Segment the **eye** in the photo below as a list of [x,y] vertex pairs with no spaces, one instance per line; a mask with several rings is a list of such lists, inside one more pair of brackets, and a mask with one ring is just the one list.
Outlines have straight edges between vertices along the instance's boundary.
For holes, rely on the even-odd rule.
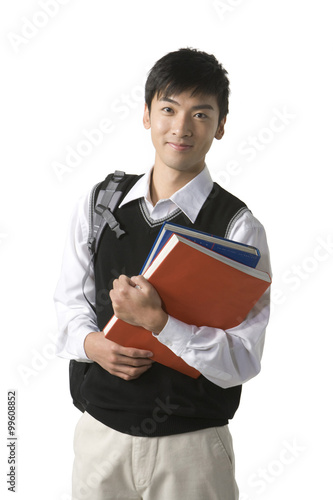
[[200,119],[204,119],[207,118],[207,115],[203,113],[199,113],[201,112],[197,113],[196,112],[195,117],[196,117]]
[[162,112],[163,111],[167,113],[171,113],[173,110],[169,107],[166,107],[162,108]]

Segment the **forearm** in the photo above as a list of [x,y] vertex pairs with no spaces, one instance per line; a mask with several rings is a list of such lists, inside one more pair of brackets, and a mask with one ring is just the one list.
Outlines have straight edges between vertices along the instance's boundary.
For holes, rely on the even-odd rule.
[[66,359],[74,359],[78,361],[89,361],[89,360],[84,347],[84,343],[87,335],[91,332],[99,331],[95,320],[83,306],[82,310],[79,314],[77,309],[69,309],[58,302],[56,305],[58,320],[58,330],[57,353],[58,356]]
[[[58,331],[57,354],[61,357],[83,361],[88,361],[84,348],[84,339],[90,332],[98,330],[96,315],[83,295],[82,284],[82,279],[90,265],[90,257],[87,246],[88,224],[88,197],[86,196],[79,201],[72,215],[69,226],[63,256],[60,274],[54,295],[54,301],[58,324]],[[91,270],[85,285],[85,293],[91,303],[94,304],[95,287],[93,270]]]
[[[224,330],[203,326],[199,328],[191,325],[187,325],[170,317],[165,329],[157,336],[158,340],[166,345],[191,366],[197,369],[208,379],[220,386],[225,388],[241,384],[258,374],[260,369],[266,329],[268,323],[270,309],[269,304],[270,290],[267,290],[250,312],[245,320],[235,328]],[[251,213],[247,212],[236,222],[227,238],[260,248],[261,256],[257,268],[271,275],[269,252],[264,227],[253,217]]]
[[198,327],[189,325],[170,317],[166,326],[157,337],[159,341],[165,345],[186,362],[198,370],[208,379],[221,387],[226,388],[242,384],[257,375],[260,371],[262,354],[265,336],[265,332],[269,317],[269,294],[268,290],[248,315],[245,321],[233,329],[225,330],[207,327]]

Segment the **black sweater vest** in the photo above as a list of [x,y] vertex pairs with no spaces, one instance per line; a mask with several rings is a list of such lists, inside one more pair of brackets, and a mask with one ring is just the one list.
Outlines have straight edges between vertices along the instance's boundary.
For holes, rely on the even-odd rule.
[[[140,436],[160,436],[188,432],[209,427],[225,425],[233,416],[238,407],[241,393],[241,386],[224,389],[212,383],[202,375],[196,380],[155,362],[149,370],[135,380],[125,381],[118,377],[110,374],[96,363],[91,366],[82,386],[82,394],[88,402],[87,412],[106,425],[120,432]],[[240,212],[248,209],[244,203],[214,183],[213,188],[202,208],[194,224],[178,209],[165,219],[156,221],[150,219],[142,200],[135,200],[115,210],[115,216],[126,233],[119,240],[107,226],[101,237],[95,261],[96,307],[98,326],[102,330],[113,314],[112,306],[109,295],[113,280],[121,274],[132,276],[138,274],[162,225],[166,220],[215,234],[223,237],[227,235],[230,225]]]

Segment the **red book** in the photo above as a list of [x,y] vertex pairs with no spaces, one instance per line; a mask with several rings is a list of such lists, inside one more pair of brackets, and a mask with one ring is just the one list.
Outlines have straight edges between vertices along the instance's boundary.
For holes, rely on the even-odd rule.
[[[162,300],[163,307],[168,314],[188,324],[199,326],[207,326],[225,329],[234,327],[241,323],[255,304],[271,283],[271,278],[267,273],[250,267],[227,258],[180,236],[174,234],[169,240],[143,275],[157,290]],[[105,337],[125,347],[133,347],[149,350],[154,353],[153,360],[196,378],[201,374],[162,344],[148,331],[140,327],[133,326],[113,316],[104,329]]]

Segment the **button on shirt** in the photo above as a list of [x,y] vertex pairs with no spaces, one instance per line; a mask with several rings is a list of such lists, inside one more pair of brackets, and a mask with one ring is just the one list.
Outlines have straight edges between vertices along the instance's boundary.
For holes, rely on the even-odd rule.
[[[241,324],[231,329],[225,330],[209,327],[198,327],[186,324],[170,316],[164,329],[156,336],[158,340],[169,348],[186,362],[201,372],[207,379],[221,387],[226,388],[241,384],[253,377],[259,372],[267,323],[269,318],[269,290],[267,290]],[[89,194],[80,199],[72,216],[64,252],[61,272],[54,297],[59,327],[57,353],[60,357],[82,361],[89,361],[84,350],[84,340],[88,334],[98,330],[95,314],[85,299],[82,292],[82,279],[89,265],[90,257],[87,245],[89,229]],[[206,166],[196,177],[166,200],[159,200],[154,207],[151,201],[149,188],[151,171],[142,176],[126,195],[119,207],[137,199],[143,199],[150,217],[155,221],[166,217],[176,210],[182,210],[193,224],[213,186],[213,181]],[[261,257],[256,268],[271,274],[269,255],[265,231],[261,223],[247,210],[235,221],[226,238],[254,246],[260,250]],[[85,286],[85,294],[94,305],[94,276],[92,268]]]

